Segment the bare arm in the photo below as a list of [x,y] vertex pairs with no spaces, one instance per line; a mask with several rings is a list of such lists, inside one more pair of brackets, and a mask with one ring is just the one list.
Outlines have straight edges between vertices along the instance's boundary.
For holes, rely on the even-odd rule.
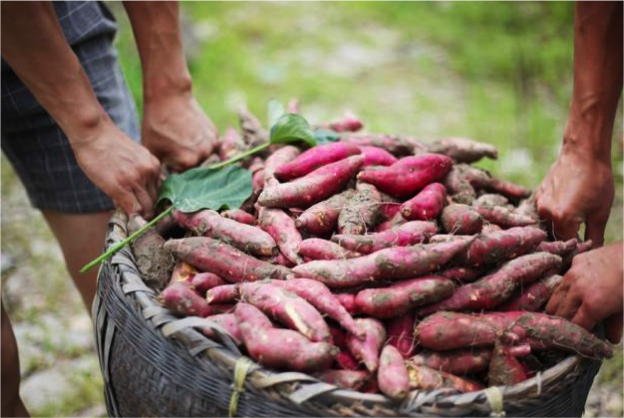
[[216,146],[217,138],[216,129],[200,108],[192,93],[192,83],[183,51],[179,18],[179,6],[177,2],[138,2],[131,1],[123,3],[131,22],[141,61],[143,75],[144,107],[145,111],[142,129],[143,142],[152,152],[175,171],[180,171],[198,164],[210,155]]
[[146,149],[135,143],[116,127],[99,103],[84,72],[80,63],[65,39],[52,6],[51,2],[3,2],[2,7],[1,28],[3,57],[50,115],[55,119],[68,138],[79,164],[91,180],[129,213],[141,212],[145,216],[151,216],[153,199],[157,196],[159,163]]

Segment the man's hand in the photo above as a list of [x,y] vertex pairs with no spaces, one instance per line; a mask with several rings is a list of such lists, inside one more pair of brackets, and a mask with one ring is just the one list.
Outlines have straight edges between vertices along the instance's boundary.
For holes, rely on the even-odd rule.
[[190,92],[151,99],[146,99],[142,130],[142,143],[164,164],[176,173],[198,165],[212,154],[217,144],[217,129],[210,119],[206,116]]
[[585,240],[591,239],[595,246],[601,246],[604,239],[604,232],[614,197],[614,183],[610,161],[591,157],[589,153],[580,153],[573,150],[566,151],[565,146],[558,159],[552,166],[549,172],[537,191],[536,196],[536,202],[539,215],[542,220],[546,222],[553,231],[556,239],[565,240],[576,237],[581,223],[586,222]]
[[129,214],[138,213],[149,220],[153,215],[153,205],[157,197],[159,186],[159,162],[147,149],[136,143],[115,126],[111,120],[103,120],[101,125],[93,129],[92,135],[72,145],[78,163],[94,184],[103,190],[106,194],[112,198],[116,205],[121,207]]
[[574,258],[571,268],[565,275],[561,284],[555,291],[546,308],[548,314],[560,316],[570,320],[574,323],[590,330],[599,322],[605,320],[607,338],[613,343],[618,343],[622,336],[622,313],[624,300],[623,293],[623,244],[619,242],[581,254]]

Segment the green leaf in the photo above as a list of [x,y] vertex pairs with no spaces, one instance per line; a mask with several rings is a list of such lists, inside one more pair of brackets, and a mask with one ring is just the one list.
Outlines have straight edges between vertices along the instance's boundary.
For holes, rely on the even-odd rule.
[[333,131],[322,129],[318,129],[314,131],[314,132],[318,145],[322,145],[333,142],[337,142],[340,138],[340,135]]
[[252,193],[252,176],[249,171],[235,165],[231,165],[221,169],[214,169],[202,167],[192,169],[180,174],[172,174],[163,183],[157,204],[166,199],[170,201],[176,209],[187,213],[207,209],[219,210],[223,208],[239,208]]
[[317,145],[316,137],[306,119],[301,116],[296,114],[286,113],[280,117],[276,123],[271,127],[270,134],[270,144],[284,143],[288,143],[300,141],[305,141],[308,145],[313,146]]
[[282,103],[274,99],[268,102],[268,122],[269,120],[268,126],[272,126],[276,124],[280,117],[285,113],[285,109]]

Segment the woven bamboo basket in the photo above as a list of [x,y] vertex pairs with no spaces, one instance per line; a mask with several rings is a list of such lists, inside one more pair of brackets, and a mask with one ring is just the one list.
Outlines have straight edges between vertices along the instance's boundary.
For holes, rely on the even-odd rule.
[[[382,395],[358,393],[321,382],[306,374],[291,372],[278,372],[264,368],[242,354],[223,333],[219,343],[207,338],[196,329],[211,326],[220,334],[220,329],[206,319],[192,317],[180,319],[174,316],[158,302],[156,293],[144,284],[135,265],[131,252],[127,246],[102,265],[99,274],[98,292],[93,308],[95,338],[104,381],[106,406],[110,416],[273,416],[490,416],[494,415],[555,417],[564,416],[581,416],[589,390],[600,366],[600,362],[571,355],[555,366],[518,385],[490,388],[477,392],[462,394],[450,390],[415,391],[403,402],[394,402]],[[127,217],[118,211],[110,220],[106,247],[119,242],[127,236]]]

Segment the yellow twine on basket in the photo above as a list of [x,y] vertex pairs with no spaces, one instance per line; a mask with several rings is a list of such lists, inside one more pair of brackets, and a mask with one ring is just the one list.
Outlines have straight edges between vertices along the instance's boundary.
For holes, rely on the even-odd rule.
[[484,392],[492,410],[492,416],[500,417],[505,416],[505,412],[503,408],[503,395],[500,389],[495,386],[491,386],[493,387],[485,388]]
[[243,386],[247,375],[250,369],[254,364],[249,358],[245,357],[241,357],[235,364],[234,375],[234,390],[231,397],[229,405],[229,417],[233,417],[237,411],[238,402],[240,395],[243,391]]

